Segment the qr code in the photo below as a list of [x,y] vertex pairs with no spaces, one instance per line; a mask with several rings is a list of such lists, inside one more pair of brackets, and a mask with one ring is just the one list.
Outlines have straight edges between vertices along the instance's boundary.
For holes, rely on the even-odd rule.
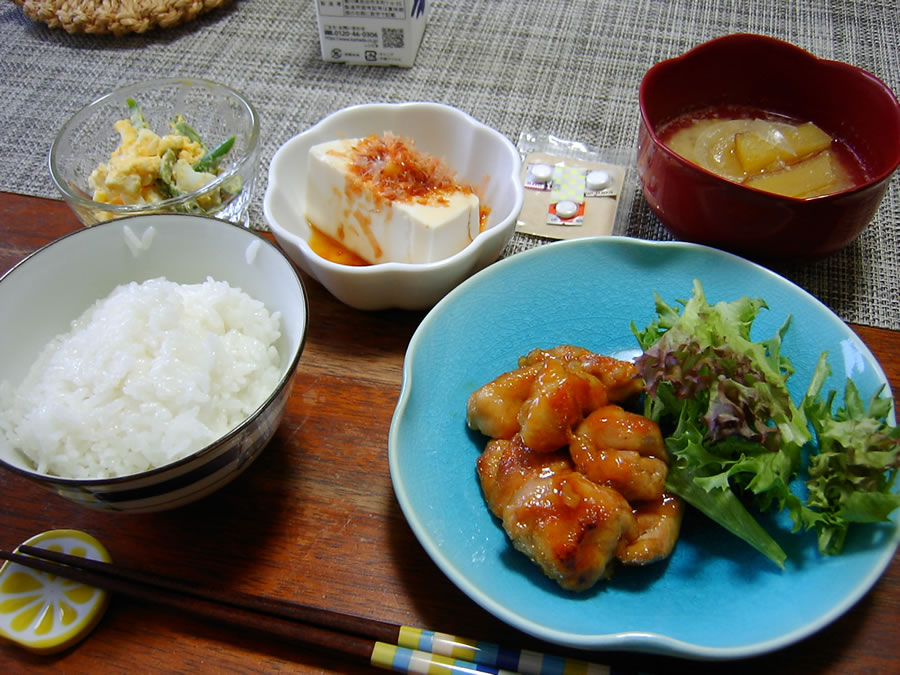
[[404,30],[401,28],[382,28],[382,42],[384,48],[404,48]]

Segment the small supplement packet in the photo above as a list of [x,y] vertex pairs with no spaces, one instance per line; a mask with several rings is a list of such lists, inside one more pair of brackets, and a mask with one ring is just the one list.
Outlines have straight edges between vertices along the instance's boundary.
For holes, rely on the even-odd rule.
[[522,175],[525,197],[516,228],[516,232],[553,239],[566,239],[613,234],[624,229],[624,222],[633,193],[628,165],[622,151],[600,151],[592,149],[580,142],[561,139],[554,136],[523,132],[520,136],[518,146],[523,162]]
[[353,64],[413,67],[427,20],[429,6],[426,0],[317,0],[317,19],[322,57],[325,61]]

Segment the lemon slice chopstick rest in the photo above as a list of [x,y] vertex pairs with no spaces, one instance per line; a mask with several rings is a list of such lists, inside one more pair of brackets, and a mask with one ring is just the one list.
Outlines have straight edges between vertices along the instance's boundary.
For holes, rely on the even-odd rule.
[[[90,633],[102,617],[108,604],[108,593],[84,584],[7,561],[0,569],[0,636],[33,652],[44,654],[51,654],[64,650],[80,641]],[[94,537],[76,530],[62,529],[44,532],[29,539],[24,544],[111,563],[109,553]]]

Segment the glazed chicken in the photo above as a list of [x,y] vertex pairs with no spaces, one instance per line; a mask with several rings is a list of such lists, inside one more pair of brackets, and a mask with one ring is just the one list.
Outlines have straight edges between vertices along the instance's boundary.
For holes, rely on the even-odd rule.
[[499,519],[513,546],[534,561],[546,575],[568,590],[585,590],[612,573],[615,564],[640,565],[664,559],[672,552],[679,534],[683,508],[680,499],[664,491],[669,461],[661,433],[653,421],[619,406],[640,393],[644,387],[633,364],[564,344],[549,350],[536,349],[518,360],[518,369],[502,374],[473,393],[467,403],[467,424],[491,438],[477,462],[477,471],[488,508]]
[[487,505],[500,520],[513,545],[539,565],[547,575],[568,590],[584,590],[608,574],[622,540],[635,541],[639,535],[637,520],[628,502],[615,490],[592,482],[575,470],[566,452],[538,453],[530,450],[517,435],[512,440],[492,439],[476,463]]
[[667,454],[662,437],[657,425],[644,416],[629,412],[616,405],[600,406],[579,424],[571,435],[570,452],[576,467],[590,479],[618,490],[629,501],[659,500],[662,496],[668,471]]
[[617,557],[624,565],[643,565],[667,558],[674,548],[679,535],[683,513],[683,502],[677,497],[665,492],[658,500],[636,504],[632,509],[637,521],[638,533],[636,538],[621,542],[617,552]]
[[467,421],[469,426],[492,438],[510,439],[518,432],[529,448],[538,452],[552,452],[567,445],[571,428],[583,419],[586,413],[608,403],[624,401],[642,391],[643,384],[635,366],[631,363],[596,354],[579,347],[564,345],[548,350],[536,349],[519,359],[519,368],[501,375],[472,394],[467,404]]

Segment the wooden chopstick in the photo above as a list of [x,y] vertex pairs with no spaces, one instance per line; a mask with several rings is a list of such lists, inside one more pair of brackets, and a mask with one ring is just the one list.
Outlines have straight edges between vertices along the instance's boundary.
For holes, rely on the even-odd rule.
[[[293,621],[262,613],[233,604],[225,604],[203,597],[203,592],[184,595],[156,584],[132,581],[129,577],[133,571],[96,561],[91,570],[82,566],[86,559],[22,545],[19,553],[0,552],[0,557],[18,564],[142,601],[158,604],[230,625],[262,632],[278,638],[333,653],[342,654],[356,660],[368,661],[374,641],[354,635]],[[63,563],[44,559],[47,554],[68,562]],[[115,568],[116,573],[107,575],[111,568]]]
[[494,644],[356,616],[279,599],[233,591],[225,592],[202,588],[183,581],[86,558],[22,544],[14,553],[0,550],[0,558],[45,572],[136,599],[164,605],[220,622],[258,631],[332,654],[338,654],[382,668],[403,672],[422,672],[422,668],[432,664],[449,673],[495,672],[502,673],[518,672],[536,675],[555,672],[609,673],[608,667],[577,660],[542,654],[533,651],[505,648]]
[[237,591],[223,592],[187,583],[183,581],[99,561],[75,556],[28,545],[23,545],[17,548],[20,553],[93,572],[124,581],[163,589],[170,592],[237,608],[246,609],[262,614],[289,619],[386,642],[395,642],[398,638],[398,625],[309,606],[280,599],[248,594]]

